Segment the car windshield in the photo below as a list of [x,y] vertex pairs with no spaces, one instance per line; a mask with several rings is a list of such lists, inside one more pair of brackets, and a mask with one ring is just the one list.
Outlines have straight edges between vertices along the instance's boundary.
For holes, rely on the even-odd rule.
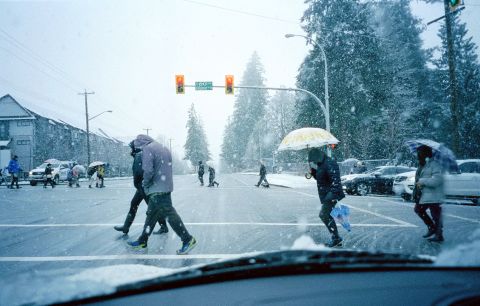
[[[0,305],[47,304],[79,294],[86,295],[182,269],[253,254],[304,249],[334,252],[347,250],[418,256],[457,267],[478,265],[480,237],[480,1],[269,0],[226,1],[222,0],[125,0],[27,1],[0,1],[0,169],[5,169],[0,180]],[[397,175],[419,169],[416,181]],[[53,173],[44,173],[47,162],[52,163]]]

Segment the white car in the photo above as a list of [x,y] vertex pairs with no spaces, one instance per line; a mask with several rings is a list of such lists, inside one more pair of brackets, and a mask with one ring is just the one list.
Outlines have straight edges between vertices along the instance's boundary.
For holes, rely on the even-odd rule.
[[[445,181],[445,194],[447,198],[454,199],[470,200],[475,204],[479,205],[480,193],[480,159],[471,159],[467,160],[459,160],[457,161],[460,171],[459,173],[449,173],[444,175]],[[415,176],[415,172],[408,172],[410,173],[400,174],[395,178],[393,187],[395,194],[399,195],[406,200],[410,200],[413,192]]]
[[393,187],[393,192],[397,195],[408,201],[409,200],[411,200],[411,196],[412,196],[415,178],[416,171],[409,171],[411,172],[407,172],[399,174],[394,178]]
[[42,164],[29,172],[29,180],[31,186],[36,186],[38,182],[44,182],[46,179],[44,175],[45,169],[48,163],[50,163],[52,167],[53,172],[52,173],[53,181],[57,184],[62,181],[66,181],[67,179],[69,169],[72,163],[68,161],[60,161],[51,159],[47,160]]
[[445,176],[445,193],[448,199],[449,198],[470,200],[478,206],[480,197],[480,159],[471,159],[467,160],[461,160],[457,161],[461,173],[450,173]]

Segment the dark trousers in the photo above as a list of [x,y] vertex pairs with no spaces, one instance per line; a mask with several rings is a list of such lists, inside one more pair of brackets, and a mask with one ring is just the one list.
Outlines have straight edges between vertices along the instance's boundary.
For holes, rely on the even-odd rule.
[[216,183],[218,186],[218,182],[215,181],[215,177],[213,176],[209,176],[209,187],[211,187],[215,185]]
[[[429,229],[434,229],[436,234],[441,236],[443,232],[442,233],[443,227],[442,216],[442,208],[440,204],[416,204],[414,208],[415,213],[419,216]],[[428,208],[430,210],[431,218],[427,212]]]
[[11,183],[11,187],[12,189],[15,183],[16,185],[16,187],[19,188],[18,179],[18,175],[14,174],[11,175],[12,179]]
[[[132,224],[134,220],[139,206],[142,201],[145,200],[145,201],[148,206],[148,202],[142,189],[137,188],[135,193],[132,199],[130,204],[130,208],[125,221],[124,226],[124,231],[129,229]],[[165,219],[159,219],[158,222],[160,228],[166,228],[166,223]],[[152,230],[153,232],[153,227]]]
[[199,182],[200,180],[201,185],[204,185],[203,174],[198,174]]
[[257,186],[261,186],[259,185],[264,181],[268,186],[269,184],[266,178],[266,175],[261,175],[260,178],[259,183],[258,181]]
[[326,226],[328,230],[332,235],[333,237],[337,238],[339,237],[337,228],[336,223],[333,217],[330,215],[335,205],[333,202],[329,201],[330,202],[322,203],[321,208],[319,215],[320,218]]
[[147,215],[143,231],[138,240],[142,243],[146,243],[150,234],[151,234],[157,220],[166,219],[171,227],[184,243],[188,242],[192,237],[187,230],[183,222],[173,206],[170,193],[154,193],[148,196],[148,206]]
[[44,187],[46,187],[48,183],[50,183],[53,189],[54,187],[54,180],[53,182],[52,178],[47,178],[44,183]]

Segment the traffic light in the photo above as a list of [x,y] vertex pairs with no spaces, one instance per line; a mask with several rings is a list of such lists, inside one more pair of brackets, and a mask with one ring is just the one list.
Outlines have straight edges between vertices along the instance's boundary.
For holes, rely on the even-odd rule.
[[225,93],[229,95],[233,95],[234,93],[234,76],[232,75],[226,75],[225,78]]
[[176,93],[179,94],[184,94],[185,92],[185,86],[184,79],[184,75],[176,75],[175,79],[176,81]]
[[463,1],[461,0],[449,0],[449,6],[451,11],[455,11],[457,8],[463,4]]

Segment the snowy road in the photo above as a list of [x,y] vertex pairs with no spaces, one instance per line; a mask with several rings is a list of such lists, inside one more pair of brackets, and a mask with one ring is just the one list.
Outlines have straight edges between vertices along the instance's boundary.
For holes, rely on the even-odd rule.
[[[167,235],[152,235],[147,250],[134,251],[129,248],[126,242],[137,238],[141,231],[147,205],[141,204],[134,224],[126,237],[113,230],[113,225],[122,224],[134,191],[130,180],[107,181],[105,189],[71,188],[61,185],[54,189],[26,186],[19,190],[0,189],[0,236],[2,243],[0,250],[0,273],[5,280],[14,275],[59,269],[72,269],[119,264],[145,264],[168,268],[176,268],[233,256],[247,252],[278,250],[291,247],[295,240],[304,234],[310,235],[317,243],[323,243],[330,239],[318,216],[320,206],[315,187],[295,188],[275,187],[268,189],[254,187],[257,177],[236,174],[217,176],[220,188],[198,187],[196,177],[191,175],[175,177],[174,205],[189,229],[198,241],[198,246],[187,256],[176,256],[175,251],[180,245],[179,239],[172,231]],[[443,249],[447,249],[466,241],[469,234],[480,227],[480,207],[444,205],[444,217],[446,242],[442,245],[430,243],[420,237],[426,230],[419,219],[413,212],[412,204],[393,197],[365,197],[349,196],[343,202],[351,207],[352,232],[340,231],[345,240],[345,248],[364,249],[403,253],[436,255]]]

